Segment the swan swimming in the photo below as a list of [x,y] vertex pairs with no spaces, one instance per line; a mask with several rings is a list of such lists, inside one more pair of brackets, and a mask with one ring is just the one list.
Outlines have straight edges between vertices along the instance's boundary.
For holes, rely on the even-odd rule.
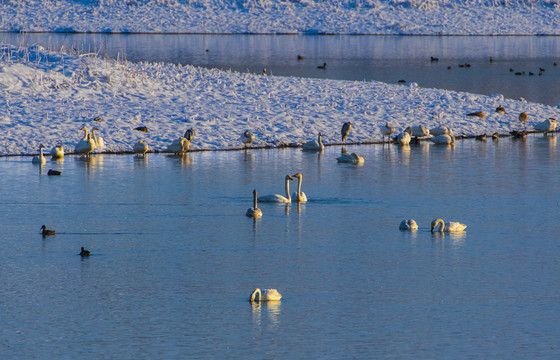
[[350,153],[352,154],[346,154],[339,157],[337,159],[338,162],[346,163],[361,164],[364,162],[364,158],[355,153]]
[[99,137],[94,133],[99,130],[97,127],[94,127],[91,132],[93,141],[94,141],[96,149],[100,149],[104,147],[104,141],[102,137]]
[[410,231],[414,231],[418,230],[418,226],[415,220],[411,219],[409,220],[405,219],[400,223],[399,228],[401,230]]
[[247,130],[241,135],[240,140],[245,144],[243,145],[247,146],[252,143],[255,139],[255,136],[251,131]]
[[133,148],[133,152],[139,155],[142,154],[142,157],[145,157],[145,153],[149,151],[149,147],[143,140],[139,140],[134,146]]
[[42,165],[46,163],[46,159],[43,155],[43,150],[44,146],[42,143],[40,146],[39,155],[35,155],[32,159],[32,163],[36,164],[40,164]]
[[258,218],[262,217],[262,210],[257,207],[257,191],[255,188],[253,191],[253,207],[248,209],[246,213],[246,216],[254,218]]
[[51,156],[53,160],[59,159],[63,159],[64,155],[64,149],[62,145],[57,145],[51,149]]
[[281,300],[282,296],[276,289],[263,289],[262,292],[260,288],[256,288],[252,293],[249,300],[250,302],[271,301],[276,301]]
[[265,202],[287,203],[291,203],[291,197],[289,191],[289,181],[293,180],[293,179],[290,175],[286,175],[285,178],[285,192],[286,196],[284,196],[277,194],[263,196],[258,198],[258,201]]
[[457,222],[448,222],[447,224],[441,219],[436,219],[432,221],[431,226],[431,232],[462,232],[467,226],[464,224]]
[[317,140],[312,140],[307,142],[302,146],[302,150],[307,151],[321,151],[325,148],[322,142],[322,134],[323,133],[319,132]]
[[347,122],[343,124],[341,131],[341,137],[343,142],[345,142],[351,130],[353,124],[351,122]]
[[171,145],[170,144],[166,150],[166,151],[178,155],[184,154],[186,152],[190,149],[190,141],[183,137],[182,137],[173,141]]
[[304,192],[301,191],[302,179],[302,175],[301,173],[297,173],[291,176],[298,179],[298,190],[291,195],[294,199],[294,201],[300,203],[307,202],[307,197]]
[[381,126],[380,127],[380,131],[382,135],[382,139],[383,143],[385,141],[384,139],[386,135],[388,138],[389,139],[391,135],[395,132],[395,128],[391,126],[387,121],[386,124]]

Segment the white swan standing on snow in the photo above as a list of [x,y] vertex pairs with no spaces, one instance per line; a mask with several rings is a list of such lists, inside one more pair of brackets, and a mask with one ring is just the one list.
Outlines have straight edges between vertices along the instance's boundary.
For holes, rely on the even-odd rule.
[[355,153],[350,153],[352,154],[346,154],[341,156],[337,158],[337,161],[343,163],[361,164],[364,162],[364,158]]
[[46,159],[43,155],[43,152],[44,146],[42,143],[40,146],[39,155],[35,155],[32,159],[32,163],[36,164],[40,164],[42,165],[46,163]]
[[149,147],[143,140],[139,140],[134,146],[133,148],[133,152],[139,155],[142,154],[142,157],[145,157],[145,153],[149,151]]
[[386,124],[379,127],[382,134],[382,139],[383,143],[385,141],[384,139],[386,135],[388,138],[389,139],[391,135],[395,132],[395,128],[391,126],[387,121]]
[[56,146],[52,148],[51,153],[50,153],[53,160],[62,159],[63,159],[64,155],[64,149],[62,145],[56,145]]
[[431,226],[431,232],[462,232],[467,226],[464,224],[457,222],[448,222],[447,224],[441,219],[436,219],[432,221]]
[[548,132],[554,131],[557,125],[557,120],[553,118],[550,118],[542,122],[535,124],[534,127],[535,130],[544,132],[545,136]]
[[260,210],[257,206],[257,191],[255,188],[253,191],[253,207],[248,209],[246,213],[246,216],[254,218],[259,218],[263,216],[261,209]]
[[309,141],[304,144],[303,143],[302,149],[305,151],[321,151],[325,148],[322,142],[322,134],[323,133],[319,132],[317,140],[313,140]]
[[258,198],[258,201],[265,202],[287,203],[291,203],[291,197],[289,191],[289,181],[293,180],[293,179],[290,175],[286,175],[285,178],[285,192],[286,196],[284,196],[277,194],[263,196]]
[[179,155],[183,154],[189,150],[190,146],[190,141],[183,137],[182,137],[173,141],[171,145],[169,145],[165,152],[173,153],[177,155]]
[[91,132],[93,141],[94,141],[96,150],[97,149],[102,149],[104,146],[104,141],[102,137],[98,137],[95,132],[99,130],[97,127],[94,127]]
[[401,230],[410,231],[414,231],[418,230],[418,226],[415,220],[411,219],[409,220],[405,219],[400,223],[399,228]]
[[250,302],[271,301],[277,301],[281,300],[282,296],[276,289],[263,289],[262,292],[260,288],[256,288],[252,293],[249,300]]
[[245,144],[243,145],[247,146],[252,143],[255,139],[255,136],[251,131],[247,130],[241,135],[240,140]]
[[76,146],[74,151],[77,153],[82,154],[88,156],[95,148],[95,144],[92,138],[91,139],[91,134],[87,134],[86,136],[86,140],[84,142],[83,138]]
[[307,197],[305,193],[301,191],[302,179],[302,175],[301,173],[297,173],[291,176],[298,179],[298,190],[292,194],[292,199],[293,197],[295,202],[300,203],[307,202]]
[[452,144],[455,142],[455,138],[453,135],[442,134],[429,139],[431,141],[437,144]]

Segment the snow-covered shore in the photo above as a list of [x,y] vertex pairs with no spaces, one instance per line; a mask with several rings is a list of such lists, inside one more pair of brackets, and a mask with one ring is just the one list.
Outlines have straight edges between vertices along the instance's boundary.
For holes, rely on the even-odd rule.
[[127,0],[26,0],[26,1],[0,1],[0,32],[67,32],[160,33],[197,33],[336,34],[488,35],[560,35],[560,6],[557,0],[341,0]]
[[[256,134],[255,146],[278,146],[299,144],[314,138],[322,131],[325,143],[340,142],[340,128],[344,122],[351,121],[354,125],[348,140],[352,142],[381,141],[379,126],[389,122],[401,132],[406,126],[423,124],[428,129],[445,123],[456,134],[508,133],[512,129],[522,129],[518,116],[523,110],[529,114],[528,128],[550,117],[560,118],[560,109],[543,105],[507,99],[500,95],[488,96],[442,90],[419,88],[415,84],[393,85],[377,82],[356,82],[268,76],[168,64],[129,63],[100,58],[91,54],[69,54],[57,53],[36,47],[28,49],[4,46],[0,54],[0,85],[3,95],[0,101],[0,128],[3,135],[0,140],[0,154],[35,154],[42,143],[49,149],[59,144],[71,152],[84,133],[78,129],[85,125],[90,129],[97,126],[105,142],[104,152],[127,152],[141,138],[154,150],[162,151],[189,128],[195,128],[196,135],[190,149],[226,149],[244,146],[238,138],[247,128]],[[470,117],[465,114],[482,110],[487,118]],[[501,104],[506,108],[507,114],[496,113],[495,108]],[[133,130],[141,125],[149,128],[147,133]]]

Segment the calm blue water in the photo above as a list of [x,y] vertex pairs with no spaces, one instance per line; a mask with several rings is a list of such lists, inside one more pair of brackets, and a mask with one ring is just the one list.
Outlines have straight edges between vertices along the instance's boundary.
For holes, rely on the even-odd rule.
[[[138,61],[175,63],[246,72],[262,73],[264,67],[270,75],[289,76],[364,81],[376,80],[394,84],[401,80],[417,82],[421,87],[438,88],[490,95],[499,93],[508,98],[517,99],[522,97],[529,101],[555,106],[560,103],[560,67],[552,65],[560,62],[560,37],[556,36],[493,36],[473,37],[453,36],[449,37],[427,36],[326,36],[302,35],[298,36],[242,35],[121,35],[99,34],[0,34],[0,42],[21,45],[41,44],[46,47],[59,50],[62,46],[82,52],[95,52],[103,56]],[[470,63],[471,68],[459,68],[460,64]],[[326,62],[326,70],[316,68]],[[524,76],[515,76],[514,72],[525,72]],[[438,62],[429,61],[432,56],[439,58]],[[546,69],[541,76],[537,75],[540,68]],[[303,60],[298,60],[297,55],[305,56]]]
[[[402,148],[393,145],[349,146],[365,158],[363,167],[336,163],[341,147],[327,147],[323,154],[304,153],[297,149],[191,153],[182,158],[150,153],[146,161],[125,155],[95,155],[88,161],[68,155],[63,163],[48,162],[41,170],[29,157],[0,157],[0,213],[2,228],[0,247],[0,351],[3,359],[166,359],[175,358],[340,359],[363,358],[388,359],[558,359],[560,355],[558,316],[560,309],[558,218],[560,192],[556,178],[560,170],[557,138],[538,135],[524,141],[502,138],[498,143],[464,140],[451,147],[425,144]],[[258,204],[265,216],[255,222],[244,215],[251,202],[253,187],[262,195],[282,192],[284,175],[303,172],[303,188],[311,201],[301,205]],[[430,221],[437,217],[468,224],[467,233],[460,235],[434,235],[429,232]],[[279,304],[251,305],[247,300],[254,287],[277,288],[284,297]],[[413,234],[397,230],[402,218],[415,218],[421,229]],[[39,232],[42,223],[57,231],[57,235],[43,239]],[[78,255],[81,245],[94,253],[84,260]],[[45,175],[50,168],[63,171],[59,178]]]

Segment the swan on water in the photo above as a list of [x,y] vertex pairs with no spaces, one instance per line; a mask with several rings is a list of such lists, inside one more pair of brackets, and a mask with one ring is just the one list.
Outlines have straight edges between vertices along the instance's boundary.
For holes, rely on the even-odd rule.
[[397,140],[400,145],[406,145],[410,144],[411,138],[411,133],[412,131],[410,127],[407,128],[407,129],[397,136]]
[[557,120],[553,118],[550,118],[542,122],[535,124],[534,127],[535,130],[544,132],[545,136],[548,132],[551,132],[555,130],[557,125]]
[[64,149],[62,145],[57,145],[51,149],[51,156],[53,160],[59,159],[63,159],[64,155]]
[[289,181],[293,180],[293,179],[290,175],[286,175],[285,178],[285,193],[286,195],[284,196],[277,194],[263,196],[258,198],[258,201],[263,202],[289,203],[291,203],[291,197],[289,191]]
[[301,148],[305,151],[321,151],[325,148],[322,142],[322,134],[323,133],[319,132],[317,140],[312,140],[305,143]]
[[40,164],[42,165],[46,163],[46,159],[43,154],[44,145],[42,143],[40,146],[39,155],[35,155],[32,159],[32,163],[36,164]]
[[243,145],[247,146],[252,143],[255,139],[255,136],[251,131],[247,130],[241,135],[240,140],[245,144]]
[[169,145],[165,152],[173,153],[177,155],[179,155],[183,154],[189,150],[190,146],[190,141],[183,137],[182,137],[173,141],[171,145]]
[[133,148],[133,152],[137,154],[139,156],[141,153],[142,157],[145,157],[145,153],[149,151],[149,147],[143,140],[139,140],[134,146]]
[[295,202],[300,203],[307,202],[307,197],[305,193],[301,191],[302,181],[302,177],[303,177],[301,173],[297,173],[291,176],[298,179],[298,190],[292,194],[292,198],[293,198]]
[[351,122],[347,122],[345,123],[344,123],[341,130],[341,134],[342,142],[345,142],[351,130],[353,124]]
[[455,138],[453,135],[449,135],[443,134],[445,135],[439,135],[429,139],[431,141],[437,144],[452,144],[455,142]]
[[254,218],[259,218],[263,216],[261,209],[260,210],[257,206],[257,191],[255,188],[253,191],[253,207],[249,208],[246,213],[246,216]]
[[406,219],[403,219],[399,226],[399,230],[414,231],[418,230],[418,226],[415,220],[411,219],[410,220]]
[[355,153],[350,153],[352,154],[346,154],[339,157],[337,159],[338,162],[347,163],[357,164],[361,164],[364,162],[364,158]]
[[467,226],[464,224],[457,222],[448,222],[447,224],[441,219],[436,219],[432,221],[431,226],[431,232],[462,232]]
[[250,302],[271,301],[276,301],[281,300],[282,296],[276,289],[263,289],[262,292],[260,288],[256,288],[252,293],[249,300]]
[[439,127],[433,128],[429,130],[431,135],[432,135],[435,137],[441,135],[449,135],[451,134],[451,130],[446,126],[444,125],[440,125]]
[[94,141],[96,150],[97,149],[100,149],[104,147],[104,141],[102,137],[98,137],[95,132],[99,130],[97,127],[94,127],[91,132],[93,141]]
[[385,141],[384,139],[386,135],[388,138],[389,139],[391,135],[395,132],[395,128],[391,126],[387,121],[386,124],[379,127],[382,135],[382,139],[383,143]]

